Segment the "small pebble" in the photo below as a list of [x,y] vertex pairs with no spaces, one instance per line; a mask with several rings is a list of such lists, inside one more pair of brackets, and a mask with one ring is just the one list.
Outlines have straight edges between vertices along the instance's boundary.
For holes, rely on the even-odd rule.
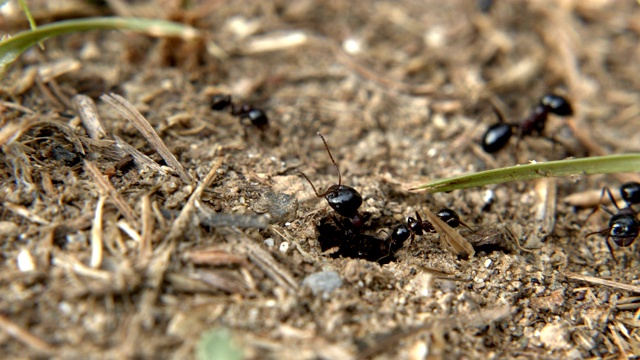
[[545,347],[552,350],[558,350],[570,348],[569,340],[569,332],[565,325],[561,323],[557,324],[547,324],[540,332],[540,340]]
[[334,271],[324,271],[310,274],[302,281],[302,285],[309,287],[314,295],[322,293],[328,294],[332,292],[343,284],[343,282],[338,273]]

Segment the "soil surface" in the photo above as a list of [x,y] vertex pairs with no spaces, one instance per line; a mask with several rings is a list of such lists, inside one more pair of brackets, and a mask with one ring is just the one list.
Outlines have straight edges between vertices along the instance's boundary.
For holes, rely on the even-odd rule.
[[[38,24],[86,16],[136,16],[174,20],[198,28],[203,36],[192,40],[159,38],[128,32],[86,32],[49,39],[44,50],[34,46],[12,65],[0,83],[0,246],[0,348],[4,358],[193,358],[208,345],[216,351],[231,347],[247,358],[299,359],[618,358],[640,356],[639,281],[640,258],[635,247],[615,248],[615,262],[601,234],[586,235],[607,228],[610,215],[595,208],[604,185],[617,195],[621,182],[638,179],[636,174],[547,179],[435,194],[407,190],[435,179],[527,162],[640,151],[640,7],[636,1],[319,1],[194,1],[185,9],[178,0],[126,2],[57,1],[31,5]],[[504,150],[488,155],[479,145],[484,131],[497,120],[494,107],[510,122],[521,122],[547,92],[567,96],[574,108],[572,118],[549,115],[545,137],[514,138]],[[416,236],[397,251],[389,251],[392,230],[411,216],[447,207],[456,211],[470,228],[455,228],[475,246],[474,256],[456,256],[446,235],[430,233]],[[317,196],[300,171],[322,192],[340,179],[317,132],[323,134],[339,168],[342,184],[354,187],[364,198],[359,210],[366,222],[354,225]],[[28,26],[12,2],[0,14],[3,33],[16,33]],[[231,94],[235,109],[212,110],[211,101],[216,94]],[[252,125],[250,109],[266,111],[269,128]],[[233,343],[207,343],[203,334],[229,334]]]

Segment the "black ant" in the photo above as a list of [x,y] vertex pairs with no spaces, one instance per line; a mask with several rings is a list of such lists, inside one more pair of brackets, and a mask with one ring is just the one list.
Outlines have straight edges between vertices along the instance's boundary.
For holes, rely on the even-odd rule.
[[[417,211],[415,213],[416,217],[407,217],[407,224],[401,224],[392,229],[390,249],[392,253],[394,253],[401,249],[407,239],[411,238],[411,242],[417,236],[421,236],[424,232],[435,233],[437,232],[434,226],[427,220],[423,220]],[[435,213],[440,219],[451,227],[455,228],[461,225],[472,231],[474,230],[460,220],[459,216],[453,209],[444,208]]]
[[586,235],[585,239],[592,235],[599,234],[605,237],[606,244],[613,259],[617,261],[612,248],[609,242],[610,237],[616,245],[620,247],[627,247],[633,244],[640,233],[640,222],[637,218],[637,212],[631,207],[640,203],[640,183],[634,182],[629,182],[621,185],[620,192],[622,199],[626,202],[627,206],[623,208],[619,208],[608,187],[603,188],[601,197],[607,193],[611,201],[617,209],[617,213],[614,214],[605,207],[601,208],[611,215],[608,228],[590,233]]
[[265,111],[245,104],[238,106],[232,102],[232,99],[230,95],[222,94],[217,94],[212,97],[211,102],[211,109],[215,111],[222,111],[229,109],[230,114],[237,117],[241,120],[249,120],[250,124],[263,131],[267,129],[269,125],[269,121]]
[[569,101],[560,95],[548,94],[543,96],[527,118],[521,123],[506,123],[501,113],[496,111],[499,122],[489,127],[483,136],[482,141],[482,147],[485,152],[490,153],[494,153],[500,150],[506,146],[513,135],[515,130],[520,140],[526,136],[541,135],[544,130],[549,113],[564,117],[573,115],[573,110]]
[[331,153],[324,136],[318,132],[317,134],[322,140],[331,160],[337,171],[339,180],[338,184],[330,186],[326,192],[320,194],[307,176],[303,172],[299,171],[302,176],[306,179],[313,189],[317,197],[324,197],[332,208],[339,214],[349,219],[354,228],[360,228],[366,220],[358,211],[363,202],[362,196],[352,187],[346,185],[342,185],[341,180],[341,174],[338,166]]

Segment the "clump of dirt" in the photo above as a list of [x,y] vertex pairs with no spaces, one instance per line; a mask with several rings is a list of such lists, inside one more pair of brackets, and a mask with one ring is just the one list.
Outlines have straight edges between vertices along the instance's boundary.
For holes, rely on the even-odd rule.
[[[228,331],[245,358],[480,358],[535,357],[568,358],[638,356],[638,257],[634,246],[616,249],[614,262],[603,239],[585,234],[608,227],[609,215],[600,210],[590,217],[603,185],[616,189],[622,182],[639,179],[636,174],[547,179],[430,195],[406,190],[425,181],[535,160],[639,151],[640,64],[638,58],[640,7],[634,2],[524,2],[458,1],[334,2],[307,0],[292,2],[176,2],[143,1],[117,4],[72,0],[31,4],[38,24],[81,16],[128,15],[175,20],[198,28],[205,36],[193,41],[151,38],[135,33],[94,32],[71,34],[47,40],[45,51],[35,46],[13,64],[0,83],[0,213],[1,255],[0,342],[5,357],[116,358],[191,358],[201,335],[214,328]],[[576,114],[567,119],[550,114],[544,131],[556,141],[530,136],[491,155],[479,144],[497,109],[512,123],[524,118],[544,94],[565,95]],[[422,234],[396,252],[389,242],[393,229],[418,211],[453,208],[471,229],[457,229],[476,249],[467,260],[454,255],[445,235]],[[359,211],[370,215],[363,228],[350,228],[297,172],[302,170],[320,190],[336,183],[335,169],[316,133],[324,134],[342,174],[342,183],[356,188],[364,199]],[[13,33],[28,27],[21,13],[8,11],[12,5],[2,8],[2,32]],[[238,110],[214,111],[210,102],[218,94],[230,94]]]

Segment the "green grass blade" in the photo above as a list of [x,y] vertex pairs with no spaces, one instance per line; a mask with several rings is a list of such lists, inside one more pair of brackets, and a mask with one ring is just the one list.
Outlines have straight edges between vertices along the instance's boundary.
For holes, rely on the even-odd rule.
[[640,172],[640,154],[624,154],[620,155],[609,155],[605,156],[563,160],[540,163],[535,163],[491,170],[434,181],[409,190],[425,190],[432,193],[443,192],[506,182],[528,180],[546,177],[562,177],[574,175],[585,175],[611,173]]
[[0,41],[0,74],[3,73],[7,66],[21,55],[26,50],[33,45],[52,37],[68,33],[97,30],[112,30],[116,29],[138,31],[153,36],[163,37],[168,36],[179,37],[190,39],[199,36],[198,31],[194,28],[177,23],[163,20],[134,18],[108,17],[93,18],[77,19],[53,23],[41,26],[36,29],[25,31],[7,39]]
[[[38,27],[30,11],[26,2],[26,0],[18,0],[19,5],[27,18],[28,21],[31,29],[34,30]],[[42,49],[44,49],[44,45],[40,42],[39,45]]]

